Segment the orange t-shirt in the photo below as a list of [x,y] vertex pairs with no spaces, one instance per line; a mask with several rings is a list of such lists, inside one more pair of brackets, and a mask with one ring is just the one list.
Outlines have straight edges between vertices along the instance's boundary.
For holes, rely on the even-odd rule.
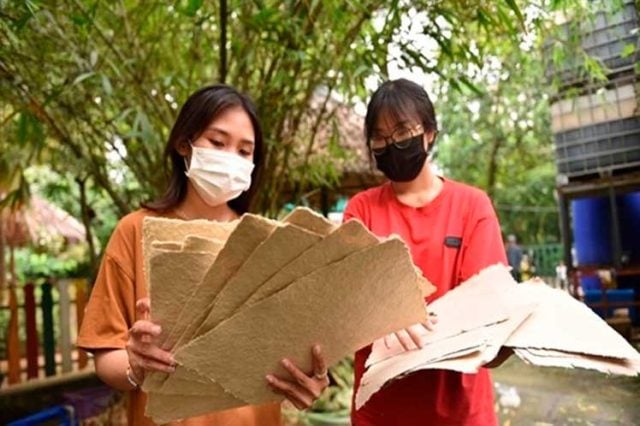
[[[160,215],[148,210],[139,210],[122,218],[116,227],[106,248],[99,272],[90,297],[78,337],[77,346],[90,351],[101,349],[124,349],[127,342],[128,331],[136,320],[136,301],[147,296],[144,275],[142,249],[142,222],[144,217]],[[281,425],[280,405],[276,403],[259,406],[247,406],[191,418],[170,424],[191,426],[202,425],[215,425],[228,426]],[[152,421],[144,415],[147,395],[141,391],[129,391],[128,420],[129,425],[154,425]]]

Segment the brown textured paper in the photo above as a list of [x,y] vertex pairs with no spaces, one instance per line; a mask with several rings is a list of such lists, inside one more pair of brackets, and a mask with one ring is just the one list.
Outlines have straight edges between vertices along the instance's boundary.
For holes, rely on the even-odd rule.
[[207,316],[212,302],[227,282],[246,261],[254,250],[280,225],[276,222],[255,215],[247,214],[242,216],[235,230],[229,237],[224,247],[217,256],[216,260],[204,276],[203,281],[207,285],[200,285],[195,293],[189,299],[177,320],[172,333],[167,340],[165,347],[172,350],[180,341],[186,342],[191,340],[195,332]]
[[[151,317],[153,321],[162,326],[162,333],[158,338],[158,344],[162,347],[173,327],[174,323],[190,296],[195,292],[204,275],[215,259],[223,244],[218,240],[189,236],[185,239],[184,247],[181,251],[163,250],[157,248],[157,244],[152,244],[149,265],[150,287],[150,297],[152,309]],[[155,388],[167,376],[157,371],[147,375],[143,384],[145,390]],[[209,250],[207,251],[188,251],[190,250]]]
[[[244,214],[232,233],[228,237],[226,243],[201,280],[208,282],[207,286],[199,285],[193,293],[182,306],[183,307],[168,337],[164,340],[163,347],[167,349],[173,349],[180,338],[188,342],[198,327],[208,314],[210,304],[227,281],[246,260],[249,256],[270,234],[279,225],[275,222],[255,215]],[[149,375],[142,387],[147,391],[160,389],[168,376],[161,373]],[[178,369],[172,376],[180,377],[183,373]]]
[[[238,270],[228,281],[220,291],[213,302],[212,308],[206,318],[191,337],[195,338],[214,328],[221,321],[232,315],[251,295],[261,284],[315,243],[321,240],[321,236],[290,224],[286,224],[277,228],[259,245]],[[181,391],[183,382],[188,380],[187,373],[184,369],[178,369],[160,386],[154,388],[165,393],[175,393]],[[205,277],[201,287],[212,287]],[[181,342],[187,342],[182,336],[175,348],[180,347]],[[218,387],[214,383],[211,387]]]
[[[339,260],[360,249],[376,244],[379,240],[360,223],[355,221],[350,221],[339,228],[304,252],[293,261],[289,263],[264,284],[256,290],[241,308],[251,305],[280,290],[298,278],[304,276],[321,267]],[[300,230],[294,227],[281,232],[279,238],[275,231],[271,236],[272,244],[261,246],[261,250],[268,255],[275,253],[279,250],[277,246],[281,244],[289,249],[289,253],[296,253],[301,247],[292,247],[291,242],[297,238],[295,234],[301,234]],[[158,391],[164,393],[183,391],[188,388],[184,385],[197,377],[192,372],[179,366],[174,375],[161,386],[154,387]],[[256,273],[263,274],[278,264],[287,262],[275,262],[270,258],[266,267],[247,260],[246,265],[254,265],[247,284],[259,284],[261,279],[256,277]],[[304,218],[309,219],[307,212],[297,217],[297,223],[312,228],[308,223],[316,221],[313,217],[305,222]],[[229,282],[229,291],[237,288],[240,271]],[[262,257],[257,249],[251,257]],[[272,250],[273,243],[276,243],[276,250]],[[311,240],[316,241],[317,237],[313,236]],[[215,388],[218,384],[208,385]],[[219,303],[216,298],[216,308]],[[200,387],[197,392],[203,392]],[[297,244],[302,244],[302,239]]]
[[[210,312],[193,337],[197,337],[214,328],[223,320],[229,317],[266,281],[284,267],[298,257],[310,247],[321,240],[322,236],[290,224],[286,224],[273,231],[269,236],[249,257],[243,265],[221,290],[215,299]],[[206,287],[210,285],[205,278],[202,285]]]
[[235,398],[222,390],[221,393],[196,396],[194,395],[170,394],[161,394],[154,391],[149,392],[145,413],[147,416],[151,417],[156,424],[162,424],[182,419],[210,413],[210,412],[233,408],[245,405],[247,404]]
[[338,261],[355,252],[378,243],[379,239],[371,233],[359,221],[351,220],[341,226],[290,263],[257,289],[246,302],[245,306],[250,306],[276,293],[297,279],[327,265]]
[[152,320],[161,326],[163,331],[159,339],[160,345],[165,340],[172,327],[173,323],[189,298],[201,282],[204,275],[216,257],[216,252],[160,251],[152,250],[149,273],[151,282],[150,297],[152,310],[151,315]]
[[147,252],[149,253],[147,256],[151,257],[154,249],[160,250],[171,251],[171,250],[176,251],[181,251],[183,246],[183,242],[173,241],[155,241],[151,243],[151,249]]
[[[145,272],[149,270],[149,253],[151,245],[154,241],[164,241],[179,242],[183,241],[185,235],[196,235],[200,237],[220,240],[224,242],[237,225],[238,221],[226,222],[219,222],[204,220],[197,220],[187,221],[172,219],[153,217],[145,217],[143,221],[143,246],[144,268]],[[148,290],[149,288],[149,277],[146,273],[146,284]]]
[[322,216],[307,208],[301,207],[297,207],[282,220],[283,223],[288,223],[308,230],[317,234],[325,236],[329,234],[338,227],[337,226]]
[[208,252],[218,254],[223,247],[226,240],[224,240],[209,238],[192,235],[188,235],[184,241],[183,246],[183,251],[198,252]]
[[311,371],[310,347],[317,343],[322,345],[327,362],[331,364],[348,354],[381,336],[423,320],[425,316],[424,304],[419,282],[423,278],[417,276],[406,246],[398,239],[391,239],[373,247],[365,249],[296,281],[275,295],[239,313],[213,330],[178,350],[175,355],[178,362],[221,384],[227,391],[250,404],[257,404],[283,399],[268,388],[264,379],[266,374],[274,372],[284,377],[289,375],[278,362],[286,356],[306,371]]

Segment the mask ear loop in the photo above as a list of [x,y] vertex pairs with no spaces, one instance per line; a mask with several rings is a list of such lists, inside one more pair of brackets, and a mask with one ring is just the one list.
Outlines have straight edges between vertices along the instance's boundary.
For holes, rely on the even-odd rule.
[[440,131],[436,129],[435,131],[434,129],[434,135],[432,141],[428,144],[428,148],[426,152],[427,154],[427,161],[431,161],[435,155],[435,153],[433,149],[435,145],[436,139]]
[[[183,159],[185,167],[185,173],[188,177],[188,175],[190,168],[190,163],[191,162],[187,161],[187,156],[182,156]],[[192,141],[190,138],[187,140],[190,148],[193,148]],[[191,149],[192,153],[191,154],[191,158],[193,155],[193,149]]]

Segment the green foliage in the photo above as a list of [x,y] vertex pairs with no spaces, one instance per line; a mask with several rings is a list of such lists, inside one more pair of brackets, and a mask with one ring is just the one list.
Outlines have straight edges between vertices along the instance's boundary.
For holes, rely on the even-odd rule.
[[471,89],[451,90],[451,84],[442,81],[436,88],[436,106],[440,117],[442,132],[437,143],[436,163],[442,168],[446,176],[481,187],[488,192],[496,207],[504,233],[515,233],[523,243],[536,243],[556,241],[560,239],[554,192],[556,171],[554,161],[553,139],[550,128],[549,88],[545,80],[541,49],[536,45],[540,35],[532,24],[518,45],[498,37],[485,44],[485,56],[487,61],[481,66],[467,70],[470,84],[481,90],[480,94]]
[[[332,121],[336,103],[322,100],[340,98],[347,104],[365,101],[370,87],[385,78],[393,66],[439,76],[442,85],[437,103],[447,130],[440,141],[440,162],[453,177],[486,187],[499,205],[552,207],[552,152],[545,126],[546,100],[539,89],[546,87],[539,53],[520,49],[525,34],[540,34],[549,27],[550,17],[546,9],[562,10],[567,16],[586,17],[590,9],[577,0],[516,2],[511,0],[386,2],[378,0],[340,1],[228,1],[226,24],[223,28],[218,2],[183,0],[169,4],[161,2],[100,2],[93,0],[65,0],[54,3],[27,0],[0,3],[0,184],[7,203],[26,199],[31,191],[24,172],[34,165],[45,164],[62,179],[55,194],[56,183],[48,187],[75,216],[95,211],[91,224],[103,246],[115,218],[137,208],[140,202],[158,196],[166,184],[162,151],[179,106],[196,88],[223,80],[252,95],[263,123],[267,146],[266,165],[254,210],[273,216],[286,204],[320,187],[337,187],[344,166],[353,160]],[[555,237],[552,213],[524,215],[498,207],[508,230],[532,234],[535,241]],[[499,78],[494,91],[480,71],[491,61],[500,61],[507,78]],[[570,42],[557,36],[552,54],[558,61],[568,57]],[[78,208],[78,183],[85,187],[88,205]],[[533,124],[519,127],[509,117],[512,111]],[[468,102],[480,102],[480,116],[464,109]],[[328,129],[320,144],[317,123],[327,123]],[[598,77],[598,63],[586,61],[592,74]],[[458,157],[447,154],[447,145],[456,146]],[[523,92],[527,102],[513,102]],[[426,42],[415,42],[416,31]]]
[[[80,190],[76,179],[71,173],[57,172],[47,165],[29,167],[24,174],[33,191],[78,219],[82,217],[81,207],[78,201],[80,197]],[[108,194],[100,188],[91,185],[87,192],[87,201],[91,209],[89,213],[92,218],[91,225],[95,239],[94,243],[98,248],[105,247],[118,219],[118,212]]]
[[320,398],[314,402],[311,410],[315,412],[331,412],[344,411],[349,409],[351,405],[351,401],[354,383],[353,368],[353,359],[349,357],[340,361],[329,369],[329,374],[332,384],[326,388]]
[[29,282],[36,282],[40,283],[49,278],[85,277],[90,275],[88,262],[87,247],[83,243],[69,247],[62,251],[56,252],[49,250],[40,252],[25,248],[16,250],[16,265],[18,281],[22,283]]
[[[106,3],[89,0],[66,0],[52,5],[46,2],[24,1],[1,3],[0,41],[0,94],[6,105],[0,113],[4,122],[12,124],[16,114],[35,117],[45,130],[45,136],[29,137],[29,149],[22,150],[33,159],[33,152],[58,172],[68,172],[87,179],[88,184],[106,192],[121,215],[136,207],[141,200],[157,196],[164,186],[162,147],[181,102],[197,87],[219,81],[218,69],[224,68],[226,81],[253,95],[263,120],[268,148],[261,195],[254,209],[274,214],[286,200],[283,188],[295,188],[293,199],[310,188],[336,185],[340,171],[332,165],[335,152],[316,153],[317,139],[310,122],[332,116],[326,107],[308,116],[309,104],[321,87],[330,94],[337,93],[349,102],[366,98],[365,80],[386,77],[390,43],[400,41],[402,49],[399,65],[436,72],[443,57],[458,61],[481,61],[470,45],[474,42],[464,31],[465,24],[476,21],[485,33],[517,31],[521,14],[515,2],[385,2],[376,0],[307,2],[229,2],[226,28],[220,28],[218,3],[189,0],[169,5],[159,2],[132,2]],[[428,58],[421,47],[402,42],[402,16],[419,11],[427,16],[423,31],[435,40],[440,49]],[[221,32],[227,35],[227,64],[219,64]],[[23,170],[34,162],[26,159],[8,168]],[[7,138],[2,144],[15,144],[15,138]]]

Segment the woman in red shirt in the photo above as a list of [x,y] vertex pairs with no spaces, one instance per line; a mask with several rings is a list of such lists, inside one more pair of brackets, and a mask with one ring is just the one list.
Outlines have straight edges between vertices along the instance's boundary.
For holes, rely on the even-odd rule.
[[[482,190],[435,175],[428,160],[437,136],[437,123],[433,106],[425,90],[415,83],[402,79],[386,82],[379,87],[370,100],[365,121],[365,134],[368,147],[378,167],[390,181],[380,186],[361,192],[351,199],[345,211],[345,219],[358,218],[377,236],[400,235],[409,247],[415,264],[420,268],[427,279],[438,288],[427,300],[432,301],[486,267],[499,262],[507,264],[498,221],[490,200]],[[425,370],[416,372],[389,384],[376,393],[360,410],[352,412],[353,425],[367,425],[496,425],[492,384],[488,370],[483,368],[475,375],[442,370]],[[357,352],[355,358],[355,384],[357,388],[365,369],[365,362],[372,348],[366,347]],[[408,328],[395,334],[407,347],[407,339],[420,345],[419,334]]]

